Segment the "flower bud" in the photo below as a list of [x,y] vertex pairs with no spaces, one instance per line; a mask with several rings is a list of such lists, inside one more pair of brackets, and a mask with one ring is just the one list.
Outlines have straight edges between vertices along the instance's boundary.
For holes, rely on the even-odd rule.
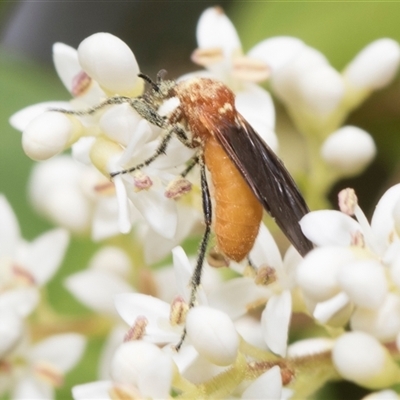
[[365,131],[359,128],[352,126],[345,126],[330,135],[325,141],[322,147],[321,152],[322,158],[331,166],[335,168],[343,175],[350,176],[361,172],[372,160],[376,153],[376,149],[375,144],[371,136]]
[[25,152],[31,159],[38,161],[42,161],[50,158],[60,153],[70,145],[78,138],[82,128],[80,123],[77,119],[58,112],[45,112],[30,122],[23,132],[22,141],[22,145]]
[[315,249],[306,256],[298,266],[297,271],[297,283],[306,295],[312,300],[318,302],[327,300],[339,293],[340,289],[338,278],[338,274],[342,265],[354,260],[354,255],[350,248],[344,247],[325,246],[320,248]]
[[388,342],[394,340],[400,330],[400,300],[399,296],[393,293],[389,293],[386,297],[383,303],[379,308],[374,310],[362,308],[357,308],[350,319],[352,329],[366,332],[383,342]]
[[114,354],[111,364],[111,375],[115,381],[123,383],[129,383],[136,387],[137,385],[139,377],[142,371],[153,366],[156,368],[155,361],[163,352],[154,344],[141,341],[128,341],[120,345]]
[[[210,7],[203,12],[198,22],[197,27],[196,34],[198,45],[200,49],[214,49],[212,50],[222,49],[222,54],[227,57],[231,57],[233,52],[241,48],[241,43],[235,28],[232,23],[220,7]],[[197,62],[203,61],[204,57],[200,57],[197,50],[192,58]],[[208,57],[207,60],[219,61],[219,57],[213,58]],[[208,62],[209,66],[212,63]]]
[[79,61],[82,67],[87,74],[94,79],[105,89],[112,93],[121,95],[134,96],[141,94],[143,87],[143,81],[137,77],[139,69],[136,59],[130,48],[120,39],[113,35],[108,33],[96,33],[83,40],[78,48],[78,53]]
[[271,69],[271,73],[273,74],[285,67],[290,62],[305,48],[305,43],[298,39],[299,38],[280,36],[276,37],[270,38],[259,43],[248,52],[248,56],[252,58],[261,60]]
[[399,368],[385,348],[373,337],[363,332],[350,332],[344,334],[338,338],[333,348],[332,353],[333,362],[340,375],[344,378],[354,382],[361,386],[372,389],[378,389],[387,387],[399,382],[400,378],[400,372]]
[[344,88],[342,79],[339,73],[329,65],[323,65],[316,67],[302,73],[297,82],[298,95],[300,98],[303,107],[310,113],[315,113],[319,115],[325,115],[333,111],[338,105],[343,98]]
[[388,292],[388,288],[384,268],[379,262],[371,259],[366,259],[343,265],[338,274],[339,284],[349,297],[357,306],[370,309],[375,309],[382,304]]
[[204,306],[199,306],[189,310],[186,320],[187,335],[193,345],[198,352],[212,363],[221,366],[231,365],[235,360],[237,355],[239,344],[239,338],[233,323],[229,317],[224,313],[218,310]]
[[382,38],[371,43],[362,50],[347,67],[343,74],[347,82],[352,86],[358,89],[376,90],[386,86],[394,77],[398,68],[400,60],[400,48],[397,42],[388,38]]

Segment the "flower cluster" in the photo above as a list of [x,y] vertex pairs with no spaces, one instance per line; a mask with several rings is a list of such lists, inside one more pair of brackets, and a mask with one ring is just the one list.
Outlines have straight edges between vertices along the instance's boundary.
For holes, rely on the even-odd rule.
[[[14,398],[52,398],[54,389],[62,386],[65,374],[72,369],[82,356],[85,344],[84,336],[73,333],[66,333],[46,337],[46,331],[41,332],[28,318],[36,312],[40,316],[40,288],[50,280],[60,266],[69,241],[69,234],[63,229],[55,229],[43,234],[32,242],[26,242],[20,235],[18,222],[7,200],[1,195],[0,200],[0,219],[2,223],[0,231],[0,381],[0,394],[10,393]],[[32,336],[42,337],[42,340],[32,344]]]
[[[53,46],[54,62],[60,78],[74,99],[69,102],[46,102],[29,107],[13,115],[10,123],[22,132],[23,148],[28,156],[43,163],[35,167],[30,180],[30,196],[36,209],[63,228],[45,234],[30,245],[20,240],[15,218],[4,200],[0,203],[0,215],[5,230],[0,229],[0,272],[3,278],[0,294],[0,365],[12,372],[18,358],[25,358],[24,373],[18,372],[18,383],[11,388],[16,394],[37,393],[44,398],[52,398],[51,391],[78,359],[83,349],[83,338],[70,334],[52,337],[29,347],[22,321],[34,310],[39,298],[37,287],[47,282],[60,262],[68,240],[65,228],[74,233],[90,233],[95,242],[116,236],[111,245],[103,246],[92,258],[87,269],[69,276],[64,283],[68,290],[89,309],[107,320],[108,338],[99,366],[99,380],[73,387],[73,397],[78,400],[93,398],[103,399],[168,398],[173,394],[182,398],[306,398],[328,381],[341,378],[378,392],[373,396],[398,397],[389,387],[400,382],[400,370],[395,361],[400,351],[400,185],[395,185],[380,199],[370,224],[350,188],[339,193],[339,211],[323,210],[310,212],[300,221],[301,229],[315,247],[303,259],[292,246],[282,254],[269,229],[262,223],[248,262],[237,263],[221,258],[205,261],[195,307],[191,307],[190,283],[197,257],[188,257],[180,245],[195,229],[202,217],[196,167],[183,180],[182,173],[195,153],[174,137],[163,155],[134,173],[116,175],[111,182],[109,174],[141,164],[155,153],[165,132],[142,117],[132,106],[134,99],[143,95],[144,86],[134,54],[121,40],[108,33],[97,33],[84,40],[76,50],[59,43]],[[307,154],[307,174],[300,167],[293,171],[312,209],[327,205],[326,195],[337,179],[361,173],[377,152],[371,135],[356,126],[342,126],[348,114],[373,92],[392,82],[400,62],[400,47],[393,39],[380,39],[365,47],[340,74],[331,66],[325,56],[295,37],[267,38],[243,55],[240,40],[233,25],[220,8],[209,8],[201,15],[197,28],[198,49],[192,53],[192,60],[206,69],[180,77],[180,81],[196,75],[221,80],[234,91],[236,108],[275,152],[279,150],[272,96],[258,84],[269,79],[271,91],[284,105],[295,126],[303,136]],[[156,269],[147,269],[172,251],[173,264]],[[306,318],[309,339],[289,341],[290,334],[304,336],[300,329]],[[169,115],[174,103],[161,104],[159,115]],[[133,225],[135,234],[126,241],[119,233],[129,233]],[[46,375],[51,382],[44,386],[41,380]],[[71,147],[71,155],[60,154]]]

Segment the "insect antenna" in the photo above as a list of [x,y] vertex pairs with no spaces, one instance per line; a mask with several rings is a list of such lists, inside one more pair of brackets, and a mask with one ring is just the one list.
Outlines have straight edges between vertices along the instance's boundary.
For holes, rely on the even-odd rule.
[[158,92],[160,91],[159,87],[159,83],[158,74],[157,77],[157,83],[156,83],[147,75],[140,73],[139,72],[138,76],[147,82],[151,85],[154,91]]

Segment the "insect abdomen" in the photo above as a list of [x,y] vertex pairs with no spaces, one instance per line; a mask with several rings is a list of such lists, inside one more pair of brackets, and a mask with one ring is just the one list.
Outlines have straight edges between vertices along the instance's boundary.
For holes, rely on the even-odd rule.
[[215,210],[215,220],[214,230],[216,235],[218,247],[226,256],[235,261],[240,261],[246,257],[252,248],[258,233],[263,211],[262,205],[258,201],[238,170],[232,162],[217,140],[211,136],[206,141],[204,148],[204,152],[205,162],[210,172],[214,186]]

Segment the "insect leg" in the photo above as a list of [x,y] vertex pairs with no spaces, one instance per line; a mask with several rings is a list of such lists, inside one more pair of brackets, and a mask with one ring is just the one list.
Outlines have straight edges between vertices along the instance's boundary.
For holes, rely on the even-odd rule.
[[167,133],[162,139],[158,147],[152,156],[147,159],[141,163],[133,167],[124,170],[113,172],[110,173],[111,178],[112,178],[118,175],[123,174],[129,173],[140,169],[149,165],[154,161],[161,155],[165,154],[169,141],[171,140],[174,133],[174,128],[170,129]]
[[197,155],[191,159],[189,164],[184,171],[180,174],[182,178],[185,178],[189,173],[199,162],[199,156]]
[[113,96],[115,97],[111,97],[104,101],[88,109],[80,111],[74,110],[70,110],[54,108],[49,109],[49,111],[59,112],[70,115],[84,116],[91,115],[95,113],[99,110],[109,105],[121,104],[126,103],[132,103],[133,98],[122,96]]
[[[202,196],[202,204],[205,221],[205,231],[199,248],[197,261],[191,280],[191,293],[189,303],[189,309],[193,307],[195,303],[197,290],[201,281],[201,276],[205,255],[211,232],[212,214],[212,204],[207,181],[204,160],[201,154],[198,158],[200,166]],[[186,329],[185,327],[179,342],[175,347],[178,352],[183,343],[186,336]]]

